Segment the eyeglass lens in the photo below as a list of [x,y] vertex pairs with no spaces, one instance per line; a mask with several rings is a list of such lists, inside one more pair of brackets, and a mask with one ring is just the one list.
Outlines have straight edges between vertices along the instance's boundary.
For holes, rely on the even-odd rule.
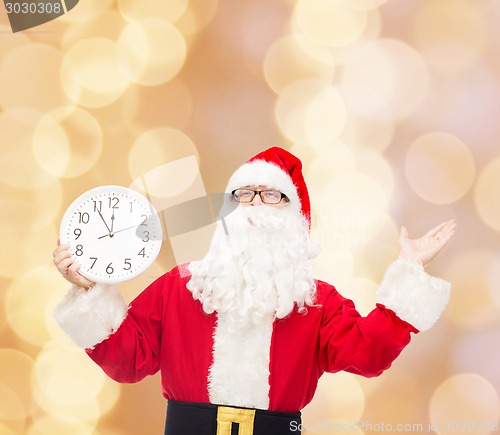
[[280,202],[282,198],[281,192],[274,190],[256,191],[248,189],[239,189],[234,192],[235,198],[240,202],[252,202],[256,194],[260,194],[259,195],[263,203],[275,204]]

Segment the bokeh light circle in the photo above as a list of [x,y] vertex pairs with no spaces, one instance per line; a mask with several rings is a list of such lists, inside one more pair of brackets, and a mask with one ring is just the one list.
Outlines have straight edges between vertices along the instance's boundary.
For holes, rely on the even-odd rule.
[[65,92],[74,102],[86,107],[101,107],[113,103],[123,94],[129,84],[129,80],[121,70],[116,59],[117,45],[114,41],[101,37],[84,38],[69,48],[64,59],[61,70],[61,79]]
[[[32,397],[30,382],[30,378],[34,365],[33,359],[19,350],[8,348],[0,348],[0,397],[2,405],[0,408],[0,420],[18,420],[29,417],[34,412],[35,408]],[[3,399],[11,398],[15,402],[9,403]]]
[[107,40],[115,41],[118,39],[119,35],[126,23],[123,18],[117,11],[108,10],[90,20],[76,21],[71,24],[65,31],[61,41],[61,47],[66,51],[75,44],[85,39],[89,36],[104,38]]
[[[41,266],[17,277],[7,289],[5,300],[5,318],[12,329],[16,334],[27,342],[35,345],[42,346],[51,338],[46,326],[46,312],[50,309],[48,302],[55,291],[62,286],[65,286],[65,282],[57,271],[55,267],[51,266]],[[50,260],[49,255],[47,251],[47,260]]]
[[[382,12],[378,9],[367,10],[367,22],[362,34],[353,42],[348,45],[335,47],[328,47],[329,50],[333,58],[335,65],[339,66],[343,66],[349,63],[353,60],[353,55],[361,48],[367,44],[381,38],[382,28]],[[302,33],[298,24],[292,23],[294,31]],[[360,9],[355,7],[354,3],[349,2],[349,6],[355,9]]]
[[349,282],[344,284],[342,288],[342,296],[352,300],[355,304],[357,311],[363,316],[367,316],[374,308],[376,304],[376,292],[379,287],[378,283],[372,280],[362,277],[353,277]]
[[[0,64],[0,105],[5,109],[27,108],[45,111],[71,102],[64,93],[59,77],[59,70],[63,62],[63,53],[51,45],[38,43],[25,44],[21,43],[18,47],[9,51]],[[32,78],[36,71],[36,81]]]
[[0,161],[0,181],[11,187],[22,189],[34,189],[45,188],[57,182],[56,178],[42,169],[38,164],[33,153],[32,146],[32,138],[37,122],[42,114],[25,110],[9,110],[0,113],[0,129],[2,137],[2,141],[0,147],[2,154]]
[[74,23],[89,22],[98,17],[102,14],[109,10],[113,4],[113,0],[87,0],[83,2],[79,1],[77,6],[70,10],[68,13],[64,14],[57,18],[57,21],[69,23]]
[[174,23],[185,13],[189,4],[189,0],[174,0],[166,2],[159,2],[155,0],[143,0],[139,2],[132,0],[117,0],[118,7],[122,15],[129,21],[138,21],[152,17],[159,18]]
[[390,196],[373,178],[358,172],[348,172],[331,177],[330,181],[324,183],[315,201],[315,207],[318,213],[319,224],[324,230],[325,241],[332,247],[340,247],[354,250],[359,249],[376,236],[387,223],[387,213],[385,212]]
[[279,97],[275,107],[275,116],[278,124],[285,136],[296,143],[308,143],[308,129],[306,125],[308,115],[308,111],[317,96],[319,98],[317,101],[321,102],[320,95],[326,95],[331,87],[329,83],[314,79],[305,79],[293,83],[286,88],[284,90]]
[[349,0],[349,3],[352,8],[356,8],[370,10],[377,8],[378,8],[389,1],[387,0]]
[[354,422],[358,421],[363,413],[365,405],[365,395],[358,381],[354,375],[343,372],[334,374],[336,376],[323,376],[320,380],[315,395],[315,400],[308,405],[303,410],[303,420],[308,422],[312,425],[324,422],[328,422],[332,420],[331,410],[335,409],[336,415],[341,415],[343,419]]
[[381,154],[368,148],[369,149],[362,149],[357,156],[357,167],[358,171],[368,176],[372,179],[385,191],[388,198],[392,198],[395,188],[395,178],[393,169],[386,158]]
[[427,94],[429,87],[429,74],[425,63],[421,55],[409,45],[399,40],[387,39],[379,39],[360,46],[351,53],[350,60],[346,64],[342,74],[342,85],[352,88],[366,87],[372,92],[380,96],[391,111],[394,119],[405,119],[419,108]]
[[[493,385],[498,393],[500,390],[500,372],[498,369],[498,362],[500,359],[500,347],[491,345],[497,341],[500,331],[500,325],[496,325],[490,328],[484,328],[465,331],[460,335],[460,339],[454,347],[452,355],[452,366],[449,371],[456,373],[462,373],[472,372],[484,377]],[[477,358],[479,354],[482,358]]]
[[150,18],[131,23],[125,27],[118,40],[118,47],[117,54],[120,67],[124,74],[132,81],[139,84],[152,86],[162,84],[176,76],[183,66],[187,52],[187,47],[183,36],[178,29],[169,22],[158,18]]
[[105,374],[84,352],[65,339],[57,339],[47,342],[35,361],[33,381],[33,387],[40,390],[51,401],[64,406],[78,406],[95,400],[102,389],[104,384]]
[[219,5],[218,0],[205,0],[196,2],[190,1],[187,9],[180,19],[176,23],[176,27],[187,37],[193,36],[205,28],[213,19],[216,14]]
[[91,169],[101,155],[103,144],[103,135],[100,124],[88,111],[78,108],[69,112],[66,108],[58,108],[44,115],[38,123],[33,136],[33,149],[34,155],[39,165],[50,174],[60,177],[77,177]]
[[[129,172],[133,180],[146,177],[151,181],[151,175],[154,181],[147,186],[151,194],[161,197],[173,196],[187,189],[199,175],[197,148],[190,138],[180,131],[173,128],[161,127],[146,131],[139,136],[134,143],[129,153],[128,160]],[[177,165],[176,161],[191,156],[195,156],[195,167],[190,167],[189,163]],[[187,171],[182,173],[178,170]],[[172,180],[166,184],[167,180]]]
[[481,11],[475,2],[456,2],[452,0],[443,0],[436,2],[424,2],[417,14],[414,26],[414,37],[416,46],[423,54],[428,64],[438,71],[445,74],[456,73],[470,67],[479,61],[484,50],[487,39],[486,28]]
[[[41,230],[52,224],[59,214],[61,210],[63,195],[60,181],[55,179],[54,183],[35,189],[19,189],[0,182],[0,227],[6,231],[12,231],[21,232]],[[50,198],[50,202],[51,206],[47,208],[47,198]]]
[[130,86],[121,100],[123,117],[128,126],[140,132],[150,129],[167,125],[171,127],[180,129],[186,126],[192,114],[193,108],[193,96],[189,88],[181,81],[175,78],[164,84],[150,87],[135,85]]
[[486,435],[492,433],[496,424],[498,428],[500,402],[496,390],[485,378],[473,373],[462,373],[450,377],[442,382],[435,390],[429,405],[430,422],[435,427],[438,434],[456,432],[482,434]]
[[325,48],[320,46],[304,36],[299,34],[293,34],[284,37],[274,42],[267,52],[264,61],[264,74],[267,82],[274,91],[279,94],[289,85],[296,81],[309,78],[316,78],[326,82],[332,82],[334,75],[334,65],[331,53]]
[[350,282],[354,272],[354,256],[349,246],[336,244],[335,237],[330,228],[323,226],[321,223],[314,226],[311,230],[311,239],[319,243],[322,252],[327,252],[329,255],[321,255],[312,261],[312,265],[315,278],[323,280],[326,282],[335,282],[335,285],[342,288]]
[[62,417],[54,416],[42,416],[34,420],[33,424],[25,435],[69,435],[67,434],[76,435],[93,435],[96,433],[94,425],[82,422],[77,419],[73,419]]
[[58,176],[64,173],[69,163],[70,157],[70,151],[68,142],[68,138],[65,132],[58,122],[48,115],[42,118],[38,123],[33,136],[33,152],[38,164],[49,173],[53,175]]
[[316,156],[308,164],[304,166],[303,172],[311,191],[311,196],[315,203],[324,201],[329,202],[328,193],[324,191],[325,183],[331,175],[337,176],[349,174],[356,171],[356,162],[355,157],[352,151],[346,144],[340,142],[336,142],[327,146],[315,148],[316,152]]
[[408,181],[415,192],[427,201],[438,204],[447,204],[456,201],[465,195],[471,187],[475,177],[475,163],[471,152],[467,146],[455,136],[447,133],[437,132],[423,135],[412,143],[407,153],[405,161],[405,173]]
[[488,163],[478,176],[477,183],[475,187],[474,196],[475,205],[477,212],[482,220],[490,227],[494,229],[495,231],[500,232],[500,157],[497,157]]
[[487,277],[488,286],[491,294],[498,307],[500,308],[500,251],[497,251],[492,257],[491,267],[490,272]]
[[30,38],[22,32],[11,34],[11,29],[8,25],[0,24],[0,34],[9,33],[9,38],[0,38],[0,58],[4,59],[7,54],[20,46],[28,44],[31,42]]
[[364,174],[353,172],[335,176],[323,185],[323,189],[326,195],[330,194],[330,201],[333,209],[338,209],[344,206],[364,206],[382,210],[387,207],[390,197],[388,193],[372,178]]
[[470,249],[456,253],[443,272],[443,276],[452,277],[453,286],[451,299],[449,304],[444,312],[444,316],[449,319],[458,327],[472,329],[486,327],[497,323],[500,315],[500,306],[495,303],[494,289],[490,288],[495,281],[493,277],[498,275],[496,256],[496,251],[478,248]]
[[365,10],[351,7],[350,2],[345,2],[326,0],[299,0],[296,5],[294,13],[300,29],[308,36],[320,44],[332,47],[344,46],[355,42],[362,34],[366,26],[367,20],[367,15]]
[[106,377],[104,381],[103,387],[100,392],[97,398],[99,402],[99,413],[101,417],[107,414],[112,411],[118,402],[121,395],[122,386],[114,381],[110,378]]
[[395,122],[390,109],[386,101],[376,92],[365,86],[352,87],[346,86],[341,86],[340,90],[349,108],[349,114],[346,125],[341,137],[345,142],[378,151],[382,151],[389,146],[394,136],[395,128]]
[[16,229],[0,227],[0,238],[9,249],[0,250],[0,276],[11,278],[18,278],[20,274],[27,272],[38,266],[51,263],[51,247],[55,245],[59,232],[54,225],[52,224],[47,226],[21,229]]
[[356,262],[356,266],[357,276],[372,280],[378,283],[382,282],[383,274],[388,266],[398,258],[400,249],[398,241],[400,231],[400,227],[396,223],[393,216],[386,212],[378,214],[377,218],[372,220],[370,224],[372,229],[370,236],[365,238],[357,251]]
[[[25,409],[21,400],[18,396],[15,390],[1,383],[0,384],[0,402],[2,405],[0,408],[0,421],[13,420],[21,420],[26,418],[26,413]],[[4,433],[0,431],[0,433]]]
[[344,99],[338,90],[333,87],[328,87],[323,90],[312,99],[308,105],[305,117],[305,131],[307,143],[316,146],[323,146],[333,142],[342,132],[347,122],[347,108]]

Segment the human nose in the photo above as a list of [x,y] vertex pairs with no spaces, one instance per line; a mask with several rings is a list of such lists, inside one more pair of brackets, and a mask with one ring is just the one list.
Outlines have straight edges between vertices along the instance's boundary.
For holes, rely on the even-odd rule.
[[250,203],[250,205],[261,205],[263,204],[262,199],[259,193],[256,193],[254,197]]

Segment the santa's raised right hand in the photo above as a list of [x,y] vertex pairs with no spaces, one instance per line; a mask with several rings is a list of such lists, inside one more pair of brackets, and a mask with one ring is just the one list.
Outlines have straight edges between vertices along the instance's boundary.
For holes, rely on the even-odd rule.
[[70,245],[62,244],[61,245],[59,239],[57,242],[57,247],[53,253],[53,261],[60,274],[68,281],[72,284],[86,289],[90,289],[96,284],[78,273],[80,266],[72,257],[69,251]]

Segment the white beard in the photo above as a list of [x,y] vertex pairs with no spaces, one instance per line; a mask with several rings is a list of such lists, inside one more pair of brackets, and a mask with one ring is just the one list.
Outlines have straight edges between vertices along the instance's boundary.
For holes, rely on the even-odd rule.
[[262,205],[258,206],[240,206],[223,220],[228,232],[219,220],[210,248],[204,259],[190,263],[188,267],[192,275],[187,287],[192,293],[194,298],[202,303],[204,312],[210,314],[216,311],[229,321],[229,327],[234,330],[253,324],[257,326],[271,317],[276,318],[284,318],[292,312],[296,305],[301,312],[307,311],[306,306],[314,303],[316,289],[309,260],[318,250],[317,245],[310,242],[307,221],[286,207],[278,208]]

